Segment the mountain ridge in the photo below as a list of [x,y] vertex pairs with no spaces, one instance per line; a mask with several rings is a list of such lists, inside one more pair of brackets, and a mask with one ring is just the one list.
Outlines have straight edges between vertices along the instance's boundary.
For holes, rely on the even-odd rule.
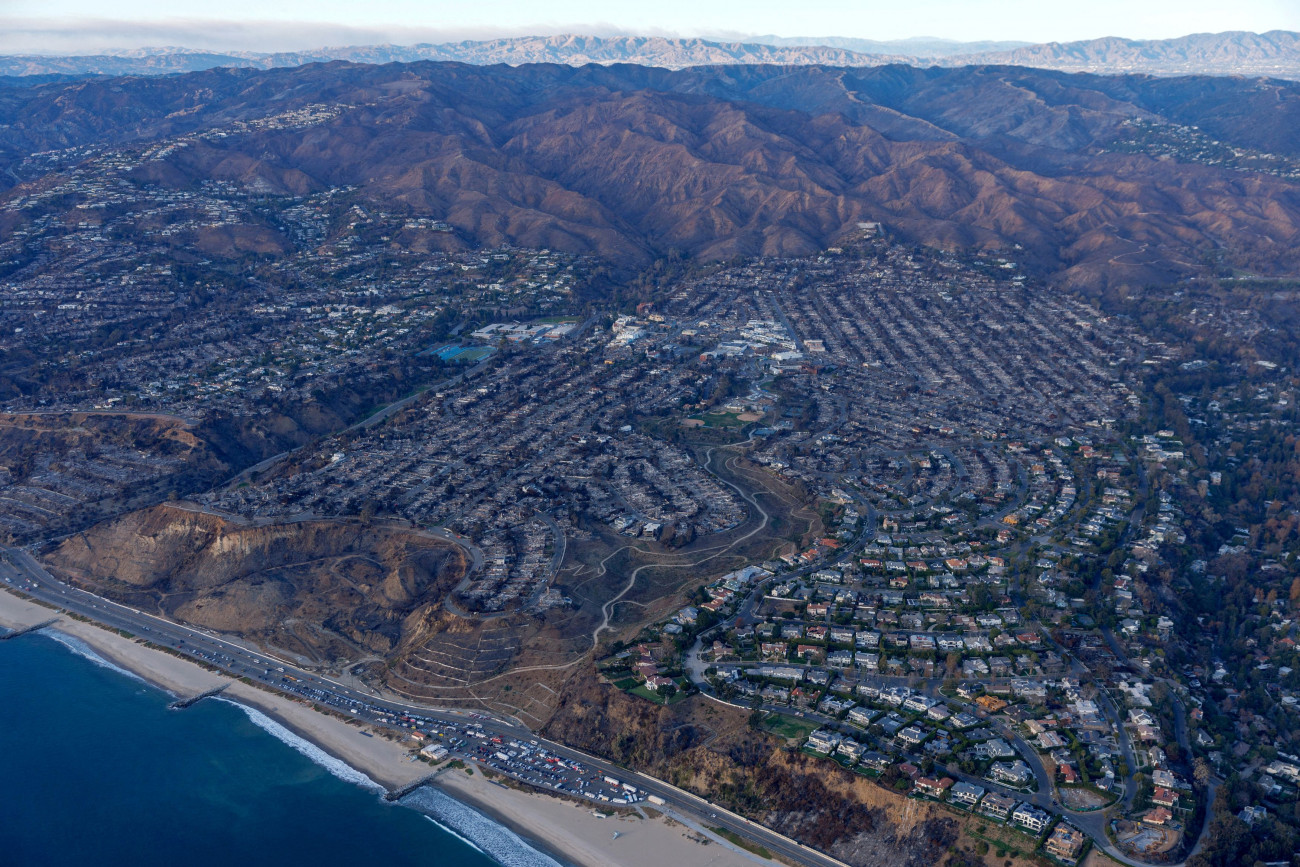
[[966,62],[1029,66],[1071,72],[1137,72],[1150,74],[1175,75],[1206,73],[1295,77],[1300,69],[1300,33],[1276,30],[1258,34],[1247,31],[1193,34],[1168,40],[1134,40],[1115,37],[1064,43],[1054,42],[1002,51],[986,52],[962,56]]
[[563,35],[518,37],[403,46],[390,44],[331,47],[289,52],[204,51],[186,48],[140,49],[86,56],[0,55],[0,76],[59,75],[157,75],[199,71],[217,67],[269,69],[340,60],[361,63],[417,62],[423,60],[491,64],[561,63],[571,65],[628,63],[676,69],[702,65],[761,64],[822,65],[867,67],[901,63],[926,66],[1013,65],[1073,72],[1111,73],[1253,75],[1300,79],[1300,33],[1231,31],[1217,34],[1204,33],[1163,40],[1132,40],[1115,37],[1063,43],[945,43],[941,40],[906,40],[883,42],[848,37],[792,38],[765,36],[736,41],[668,37]]
[[906,57],[916,60],[1006,51],[1033,46],[1040,43],[1017,40],[994,40],[962,41],[938,38],[918,37],[889,40],[883,40],[838,36],[814,37],[784,37],[772,34],[750,37],[746,41],[783,47],[822,46],[844,49],[864,54],[877,54]]
[[[947,248],[997,251],[1054,280],[1090,288],[1167,282],[1221,260],[1262,273],[1297,273],[1300,258],[1300,84],[1203,77],[1087,76],[1005,67],[964,68],[761,66],[698,67],[677,71],[629,65],[478,66],[454,63],[367,65],[335,63],[265,71],[217,69],[180,76],[109,79],[0,90],[0,182],[9,201],[60,182],[60,169],[44,170],[39,155],[62,150],[73,164],[91,151],[125,147],[126,182],[175,189],[211,182],[283,197],[346,187],[409,213],[445,222],[466,245],[548,247],[637,268],[674,252],[704,260],[813,254],[854,235],[858,222],[880,222],[901,240]],[[1117,151],[1110,145],[1147,127],[1175,136],[1193,128],[1225,147],[1268,153],[1295,176],[1231,169],[1216,161]],[[264,227],[257,243],[268,250],[289,243]]]
[[0,75],[65,74],[127,75],[191,72],[224,66],[261,69],[288,67],[339,60],[357,63],[376,63],[434,61],[463,62],[477,65],[551,63],[571,65],[627,63],[672,68],[707,65],[770,63],[848,65],[907,61],[904,55],[866,55],[842,48],[822,46],[786,47],[754,42],[725,42],[705,40],[631,36],[605,37],[568,34],[546,37],[518,37],[433,44],[348,46],[286,52],[209,52],[184,48],[157,50],[147,49],[89,56],[48,57],[41,55],[0,56]]

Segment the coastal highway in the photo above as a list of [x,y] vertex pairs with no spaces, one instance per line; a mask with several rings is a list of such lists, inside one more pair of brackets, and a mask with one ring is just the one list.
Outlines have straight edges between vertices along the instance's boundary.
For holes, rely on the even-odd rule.
[[[844,863],[662,781],[621,767],[581,751],[537,737],[522,723],[469,710],[437,709],[376,697],[300,668],[287,661],[210,632],[179,624],[67,585],[50,575],[29,553],[21,549],[0,547],[0,581],[31,597],[112,629],[122,630],[154,644],[176,650],[238,678],[246,678],[298,699],[306,698],[375,725],[409,731],[410,727],[392,718],[413,716],[456,725],[476,724],[492,735],[533,740],[559,757],[579,762],[604,774],[633,782],[644,794],[661,797],[669,807],[703,825],[722,828],[754,842],[790,862],[811,867],[846,867]],[[458,757],[470,759],[469,755],[453,751]]]

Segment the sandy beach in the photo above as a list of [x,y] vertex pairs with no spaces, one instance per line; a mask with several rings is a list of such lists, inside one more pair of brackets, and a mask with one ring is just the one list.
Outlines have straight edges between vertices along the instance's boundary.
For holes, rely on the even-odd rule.
[[461,772],[451,771],[440,776],[438,781],[441,788],[458,799],[501,821],[528,829],[528,834],[582,867],[601,867],[605,865],[624,865],[628,867],[661,867],[666,864],[706,867],[745,867],[774,863],[735,850],[728,844],[713,841],[696,830],[664,818],[642,818],[638,816],[613,816],[599,818],[593,805],[521,791],[491,782],[478,773],[468,776]]
[[[506,787],[489,781],[480,773],[470,775],[459,769],[440,773],[436,784],[447,793],[479,810],[578,867],[658,867],[664,863],[693,867],[752,867],[756,864],[772,864],[698,829],[666,817],[597,817],[592,806]],[[258,709],[287,728],[391,790],[427,777],[432,771],[426,763],[409,761],[416,744],[396,742],[376,730],[320,713],[305,704],[244,684],[100,627],[63,616],[52,628],[83,641],[107,660],[178,696],[190,696],[227,683],[226,697]],[[0,592],[0,626],[15,630],[51,619],[55,612],[6,592]],[[361,734],[362,727],[376,733],[371,737]]]

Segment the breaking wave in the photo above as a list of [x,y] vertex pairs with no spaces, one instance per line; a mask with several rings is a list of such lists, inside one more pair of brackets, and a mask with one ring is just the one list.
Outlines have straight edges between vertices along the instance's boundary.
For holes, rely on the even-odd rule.
[[[511,830],[446,794],[429,786],[422,786],[402,799],[401,805],[418,810],[436,825],[474,849],[486,855],[505,867],[566,867],[553,858],[535,848]],[[214,700],[238,707],[253,724],[301,754],[340,780],[379,794],[385,793],[386,789],[359,770],[336,758],[253,707],[219,696]],[[40,633],[93,664],[150,686],[146,679],[106,659],[81,639],[55,630],[45,630]]]
[[54,630],[44,630],[39,633],[62,645],[76,655],[86,659],[98,666],[140,682],[148,684],[146,680],[138,675],[102,657],[85,642],[74,636]]
[[[559,862],[535,848],[514,832],[439,790],[424,785],[401,800],[402,805],[419,811],[435,824],[469,846],[507,867],[565,867]],[[298,735],[257,709],[236,701],[217,696],[214,700],[238,707],[253,724],[301,754],[340,780],[379,794],[385,793],[386,789],[359,770],[332,756],[316,745]],[[103,657],[79,638],[51,629],[41,633],[96,665],[147,685],[147,680]]]
[[443,824],[436,819],[426,813],[424,816],[427,820],[446,832],[457,838],[470,847],[483,854],[483,850],[470,839],[461,835],[453,829]]
[[506,867],[563,867],[560,863],[532,846],[508,828],[494,821],[450,796],[430,786],[422,786],[401,800],[402,805],[420,810],[447,830]]
[[361,771],[330,755],[314,744],[296,734],[258,710],[242,703],[218,697],[217,700],[237,707],[242,710],[253,724],[292,748],[339,779],[377,793],[385,793],[385,789]]

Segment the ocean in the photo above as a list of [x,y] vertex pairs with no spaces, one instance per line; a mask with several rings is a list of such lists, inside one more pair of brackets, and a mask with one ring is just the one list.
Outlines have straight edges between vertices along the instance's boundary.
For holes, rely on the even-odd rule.
[[382,788],[358,771],[333,758],[254,709],[221,699],[204,701],[184,711],[167,710],[171,696],[99,657],[80,640],[49,631],[0,643],[0,863],[7,865],[138,867],[183,863],[190,867],[283,867],[287,864],[455,867],[561,867],[508,829],[442,793],[424,788],[397,805],[381,801]]

